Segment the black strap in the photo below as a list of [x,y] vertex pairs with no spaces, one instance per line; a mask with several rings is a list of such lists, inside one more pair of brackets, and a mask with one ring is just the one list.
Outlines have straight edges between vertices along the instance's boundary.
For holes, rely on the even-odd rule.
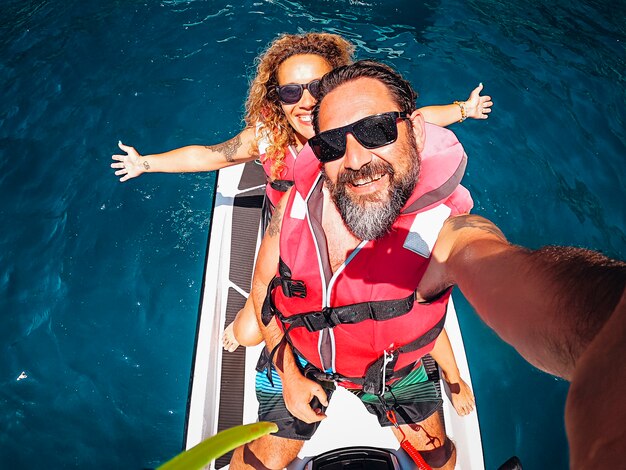
[[340,324],[352,324],[361,322],[368,319],[379,321],[389,320],[405,314],[412,310],[415,298],[415,293],[413,292],[404,298],[388,300],[364,302],[338,307],[327,307],[319,311],[308,312],[287,317],[274,307],[274,311],[282,322],[293,327],[306,327],[308,331],[312,332],[319,331],[325,328],[332,328]]
[[268,285],[268,293],[265,298],[262,307],[261,314],[261,318],[264,326],[268,326],[275,314],[275,309],[273,303],[271,299],[271,282],[269,287]]
[[390,353],[393,357],[391,361],[385,364],[385,355],[382,356],[368,367],[363,385],[363,390],[367,393],[378,395],[384,393],[386,384],[389,380],[389,376],[395,364],[400,353],[407,353],[415,351],[424,347],[437,339],[443,329],[445,323],[446,315],[444,314],[438,323],[420,337]]
[[[336,373],[329,373],[321,371],[309,363],[306,369],[306,376],[321,381],[345,381],[362,386],[364,392],[381,396],[385,391],[386,385],[391,381],[403,378],[413,370],[414,364],[410,364],[398,370],[393,370],[400,354],[412,352],[424,347],[437,339],[444,327],[446,317],[445,313],[438,323],[423,335],[413,341],[382,356],[369,366],[364,377],[349,377]],[[291,344],[289,333],[292,327],[285,329],[285,335],[271,352],[267,352],[260,358],[257,367],[258,372],[264,369],[272,386],[271,368],[274,366],[273,359],[280,345],[286,341]],[[294,353],[304,358],[304,356],[292,346]]]
[[[338,373],[330,373],[324,372],[318,369],[311,364],[306,368],[307,377],[322,381],[345,381],[362,386],[364,392],[377,395],[381,395],[385,392],[385,388],[388,383],[406,377],[414,368],[415,364],[412,363],[398,370],[393,370],[400,354],[412,352],[420,349],[428,345],[438,337],[443,329],[445,322],[446,315],[444,314],[440,321],[422,336],[407,344],[388,353],[387,358],[383,355],[369,366],[364,377],[350,377],[344,376]],[[295,353],[302,357],[305,357],[300,353],[292,346]]]
[[261,226],[262,234],[264,234],[269,226],[275,207],[272,203],[266,191],[263,198],[262,210],[261,213],[262,214],[261,221]]
[[287,264],[279,257],[279,276],[275,276],[269,284],[267,289],[267,293],[263,303],[261,315],[264,325],[267,326],[275,314],[281,319],[283,316],[274,305],[272,294],[273,290],[279,286],[283,289],[283,294],[287,297],[297,297],[302,298],[306,297],[307,292],[305,283],[303,281],[291,279],[291,271]]
[[277,315],[281,322],[291,328],[306,327],[309,332],[321,331],[326,328],[332,328],[341,324],[355,324],[369,319],[377,321],[382,321],[392,319],[404,315],[412,310],[415,302],[415,292],[410,293],[406,298],[364,302],[336,307],[326,307],[319,311],[314,311],[297,314],[287,317],[275,306],[272,293],[276,287],[281,286],[283,293],[286,297],[294,297],[305,298],[308,293],[304,281],[292,279],[292,273],[289,266],[279,257],[278,276],[274,277],[268,286],[267,292],[262,311],[263,324],[268,324],[272,316]]
[[270,181],[269,182],[270,186],[275,190],[281,192],[286,192],[288,191],[290,187],[294,185],[294,181],[288,180],[272,180]]
[[[267,192],[265,192],[262,208],[262,217],[261,221],[262,227],[262,233],[264,234],[269,224],[275,208],[268,196]],[[274,190],[285,193],[294,183],[293,181],[285,180],[274,180],[272,181],[268,179],[269,184]]]
[[[276,367],[274,361],[275,356],[282,346],[283,347],[288,344],[292,345],[289,336],[290,328],[285,328],[283,337],[274,347],[270,353],[266,347],[264,347],[257,363],[256,370],[260,372],[265,371],[268,381],[273,388],[274,384],[272,374],[272,369]],[[295,363],[298,363],[297,359]]]
[[[354,383],[352,384],[363,386],[366,381],[366,377],[350,377],[344,376],[338,373],[330,373],[324,372],[309,363],[306,370],[306,376],[309,378],[313,378],[320,381],[347,382]],[[386,382],[403,378],[411,372],[416,364],[412,363],[396,371],[389,373],[386,378]]]

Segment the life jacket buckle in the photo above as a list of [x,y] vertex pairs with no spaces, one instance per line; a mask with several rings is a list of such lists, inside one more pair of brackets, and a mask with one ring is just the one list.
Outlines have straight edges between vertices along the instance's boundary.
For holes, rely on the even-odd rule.
[[340,323],[337,320],[333,307],[325,307],[322,309],[322,313],[324,317],[329,328],[333,328]]
[[314,332],[319,331],[325,328],[332,328],[341,323],[337,317],[336,313],[333,308],[325,307],[321,311],[311,312],[302,316],[302,322],[309,332]]
[[287,278],[281,277],[280,280],[283,293],[286,297],[292,297],[305,298],[307,294],[307,290],[304,281],[299,280],[295,280]]
[[303,374],[306,377],[325,382],[335,382],[343,379],[343,376],[335,372],[330,373],[328,372],[321,371],[311,364],[306,365]]
[[305,326],[309,332],[313,332],[318,331],[317,326],[318,321],[315,321],[319,315],[319,312],[315,312],[315,313],[303,316],[302,320]]

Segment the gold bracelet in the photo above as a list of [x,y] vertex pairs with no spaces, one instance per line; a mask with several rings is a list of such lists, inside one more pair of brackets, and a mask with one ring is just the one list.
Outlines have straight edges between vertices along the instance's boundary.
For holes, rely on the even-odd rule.
[[455,104],[459,106],[461,113],[461,118],[458,122],[460,123],[464,121],[467,117],[467,114],[465,106],[465,102],[455,101],[452,103]]

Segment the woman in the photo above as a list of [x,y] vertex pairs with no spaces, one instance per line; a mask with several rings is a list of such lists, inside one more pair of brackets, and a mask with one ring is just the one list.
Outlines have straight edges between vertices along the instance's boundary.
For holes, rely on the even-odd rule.
[[[269,181],[289,180],[292,160],[314,133],[309,117],[316,102],[317,80],[332,68],[351,63],[355,46],[338,35],[325,33],[310,33],[301,35],[282,35],[272,42],[268,48],[257,60],[257,73],[252,82],[246,104],[246,128],[229,141],[209,146],[192,145],[153,155],[141,155],[132,147],[119,143],[120,148],[127,154],[111,156],[118,162],[111,165],[122,182],[148,172],[162,172],[173,173],[217,170],[231,165],[259,159],[263,162]],[[441,126],[446,126],[469,117],[477,119],[487,119],[492,104],[490,96],[479,96],[482,89],[481,83],[471,94],[467,101],[441,106],[431,106],[420,108],[426,121]],[[268,183],[268,196],[274,205],[281,198],[281,191],[273,189]]]
[[[354,46],[339,35],[324,33],[308,33],[299,35],[281,35],[257,58],[257,73],[251,84],[246,104],[246,126],[237,136],[226,142],[209,146],[192,145],[155,155],[141,155],[132,147],[119,143],[119,147],[127,154],[111,156],[117,162],[110,165],[123,182],[147,172],[181,172],[210,171],[258,159],[262,162],[267,176],[266,194],[270,212],[293,181],[293,167],[298,154],[314,134],[310,115],[316,103],[319,78],[334,68],[352,62]],[[492,105],[490,96],[479,96],[482,89],[481,83],[470,95],[467,101],[441,106],[428,106],[420,109],[426,121],[443,127],[466,118],[486,119]],[[248,346],[259,344],[262,339],[250,300],[224,332],[224,349],[233,351],[241,344]],[[441,339],[441,351],[440,364],[448,365],[443,374],[450,383],[460,383],[461,391],[453,402],[458,414],[468,414],[473,408],[474,399],[470,389],[459,376],[447,336]]]

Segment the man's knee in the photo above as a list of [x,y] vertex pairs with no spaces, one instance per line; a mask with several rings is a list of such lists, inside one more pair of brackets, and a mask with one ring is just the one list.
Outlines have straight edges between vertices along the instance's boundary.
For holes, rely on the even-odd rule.
[[243,446],[243,462],[255,469],[266,470],[279,470],[284,468],[290,461],[286,461],[282,456],[272,452],[267,452],[266,449],[260,448],[255,451],[247,444]]
[[265,436],[243,446],[238,449],[231,462],[231,468],[240,468],[232,465],[235,462],[244,464],[241,468],[251,468],[263,470],[279,470],[284,468],[296,458],[304,443],[305,442],[272,436]]
[[420,452],[424,460],[433,468],[443,468],[449,461],[453,466],[455,462],[450,462],[453,456],[456,460],[455,445],[446,435],[443,445],[431,450],[424,450]]
[[433,468],[438,468],[453,469],[456,461],[456,453],[454,443],[447,437],[440,413],[436,412],[419,423],[404,425],[401,426],[399,431],[394,430],[394,434],[400,439],[405,438],[418,450],[424,460]]

